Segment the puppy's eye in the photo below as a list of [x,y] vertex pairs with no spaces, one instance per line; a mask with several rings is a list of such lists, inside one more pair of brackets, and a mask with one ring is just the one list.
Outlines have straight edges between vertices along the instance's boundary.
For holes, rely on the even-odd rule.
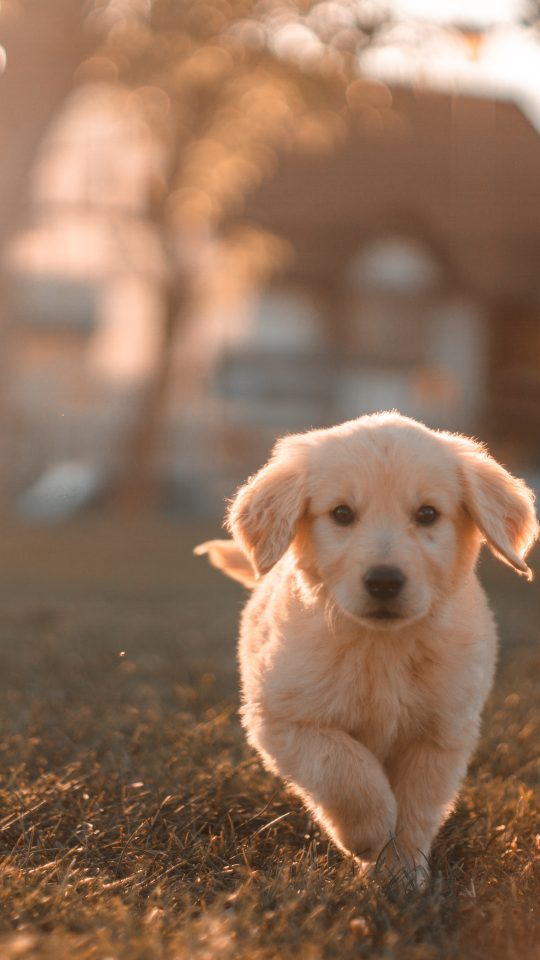
[[352,524],[355,518],[352,509],[348,506],[344,504],[339,505],[331,511],[331,517],[338,525],[346,526]]
[[417,511],[415,515],[415,519],[418,524],[425,526],[432,525],[438,518],[440,514],[436,508],[430,505],[422,505]]

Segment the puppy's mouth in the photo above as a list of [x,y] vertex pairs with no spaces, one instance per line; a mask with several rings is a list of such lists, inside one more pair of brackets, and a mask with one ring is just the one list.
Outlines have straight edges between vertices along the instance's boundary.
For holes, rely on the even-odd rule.
[[402,615],[396,612],[386,608],[382,608],[367,612],[366,617],[370,619],[383,620],[396,620],[403,619]]
[[427,611],[427,604],[413,603],[407,598],[401,598],[397,601],[377,600],[361,597],[357,603],[352,602],[349,598],[341,597],[336,590],[337,595],[331,595],[336,608],[346,617],[352,620],[362,627],[372,630],[398,630],[425,615]]

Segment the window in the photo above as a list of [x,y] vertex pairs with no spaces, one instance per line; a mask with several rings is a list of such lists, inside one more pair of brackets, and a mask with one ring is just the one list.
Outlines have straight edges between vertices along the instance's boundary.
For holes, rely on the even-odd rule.
[[402,412],[436,426],[465,430],[474,419],[482,399],[485,344],[481,312],[476,305],[457,288],[452,289],[442,264],[426,246],[414,239],[392,236],[373,240],[362,248],[349,264],[344,275],[345,308],[348,354],[347,367],[338,379],[338,405],[343,418],[397,407]]
[[367,360],[391,363],[411,363],[422,357],[426,322],[424,303],[441,284],[442,271],[435,257],[419,242],[398,237],[389,237],[375,240],[363,247],[348,265],[345,275],[345,283],[351,348]]

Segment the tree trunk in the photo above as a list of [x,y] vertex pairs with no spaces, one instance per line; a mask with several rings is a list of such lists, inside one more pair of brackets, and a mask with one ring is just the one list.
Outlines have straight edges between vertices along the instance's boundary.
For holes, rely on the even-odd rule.
[[155,365],[135,407],[135,419],[115,477],[106,498],[106,505],[125,514],[145,513],[155,506],[159,496],[159,479],[155,473],[155,463],[173,365],[174,345],[182,316],[185,309],[185,298],[180,293],[179,284],[172,279],[168,287],[162,327],[162,340]]

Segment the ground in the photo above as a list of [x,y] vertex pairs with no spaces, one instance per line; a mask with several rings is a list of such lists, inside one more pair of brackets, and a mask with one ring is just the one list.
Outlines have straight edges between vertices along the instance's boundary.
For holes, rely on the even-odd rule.
[[0,909],[0,955],[1,959],[206,960],[357,958],[427,960],[434,958],[528,960],[540,956],[540,855],[538,734],[540,727],[540,585],[522,582],[508,569],[485,560],[481,570],[501,626],[503,644],[496,687],[486,710],[482,740],[455,811],[441,833],[433,853],[433,882],[425,893],[360,879],[353,863],[328,845],[302,808],[262,766],[244,742],[237,715],[235,632],[243,591],[191,555],[191,545],[219,528],[205,530],[167,523],[112,524],[90,518],[72,527],[4,530],[0,547]]

